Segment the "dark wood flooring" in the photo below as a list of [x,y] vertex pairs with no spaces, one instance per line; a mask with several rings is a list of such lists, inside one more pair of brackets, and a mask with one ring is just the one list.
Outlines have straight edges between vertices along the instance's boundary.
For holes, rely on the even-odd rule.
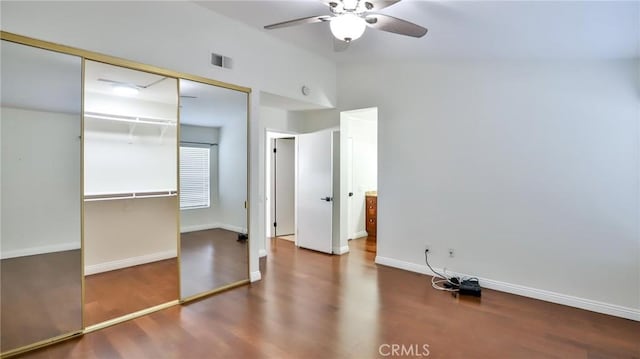
[[81,250],[65,251],[5,259],[0,260],[0,351],[3,352],[53,337],[82,329],[81,298]]
[[85,325],[89,326],[154,306],[178,299],[179,294],[178,285],[178,274],[177,259],[174,258],[86,276],[85,281]]
[[[374,264],[374,253],[366,251],[366,240],[351,240],[349,253],[342,256],[332,256],[297,248],[290,242],[279,240],[266,260],[262,260],[263,280],[250,285],[237,288],[187,305],[173,307],[25,355],[29,358],[369,358],[382,357],[379,351],[381,345],[404,344],[406,348],[427,345],[431,358],[640,358],[640,323],[491,290],[483,290],[482,299],[457,298],[431,288],[430,277]],[[391,347],[382,347],[383,353]]]
[[219,228],[181,234],[181,289],[183,298],[199,294],[249,278],[248,267],[248,260],[247,241],[237,241],[239,233]]

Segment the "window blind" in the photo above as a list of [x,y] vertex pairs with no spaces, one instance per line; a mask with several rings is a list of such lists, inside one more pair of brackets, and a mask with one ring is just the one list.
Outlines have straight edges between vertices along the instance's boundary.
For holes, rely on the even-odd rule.
[[186,209],[205,208],[210,207],[210,148],[181,146],[180,149],[180,209]]

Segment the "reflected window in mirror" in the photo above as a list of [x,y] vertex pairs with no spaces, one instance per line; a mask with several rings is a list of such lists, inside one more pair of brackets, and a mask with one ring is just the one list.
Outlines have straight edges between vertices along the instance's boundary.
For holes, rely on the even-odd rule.
[[[247,195],[247,94],[207,84],[180,79],[180,139],[181,145],[180,158],[181,246],[181,298],[188,299],[248,279],[247,213],[244,205]],[[206,157],[207,151],[209,155],[209,205],[206,206]]]
[[185,144],[181,144],[180,149],[180,210],[209,208],[211,206],[212,169],[211,147],[207,145],[200,146],[196,146]]

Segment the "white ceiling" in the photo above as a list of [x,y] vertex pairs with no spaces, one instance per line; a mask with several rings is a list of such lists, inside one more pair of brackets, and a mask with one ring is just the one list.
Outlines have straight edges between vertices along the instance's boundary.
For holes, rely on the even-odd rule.
[[405,0],[379,12],[408,20],[426,27],[430,30],[425,37],[418,39],[367,29],[363,37],[352,44],[350,49],[342,53],[335,53],[328,23],[319,23],[273,30],[263,30],[264,25],[302,17],[328,14],[328,7],[316,0],[280,1],[237,1],[203,1],[197,2],[202,6],[263,31],[267,31],[274,36],[338,62],[363,62],[399,60],[448,59],[509,59],[538,58],[543,59],[604,58],[636,58],[640,56],[640,1],[429,1]]

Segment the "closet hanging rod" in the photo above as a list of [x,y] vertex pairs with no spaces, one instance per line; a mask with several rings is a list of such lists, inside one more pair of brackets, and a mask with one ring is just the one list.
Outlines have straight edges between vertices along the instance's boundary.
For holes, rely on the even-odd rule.
[[157,125],[176,126],[177,122],[169,120],[161,119],[146,118],[142,117],[126,116],[103,114],[90,112],[85,112],[83,116],[96,119],[133,123],[138,124],[150,124]]
[[120,193],[115,194],[95,195],[84,195],[84,202],[99,201],[106,201],[126,199],[150,198],[169,197],[177,196],[177,191],[156,191],[154,192],[142,192]]

